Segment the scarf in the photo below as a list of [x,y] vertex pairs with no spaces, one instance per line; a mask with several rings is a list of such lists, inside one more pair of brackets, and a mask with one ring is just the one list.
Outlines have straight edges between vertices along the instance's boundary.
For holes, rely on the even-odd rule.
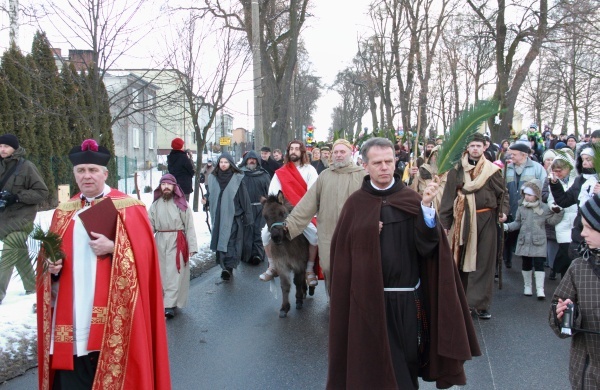
[[217,180],[219,184],[221,191],[223,191],[227,186],[234,174],[233,170],[229,169],[225,171],[218,171],[216,175]]
[[[451,238],[451,248],[458,267],[464,272],[472,272],[476,270],[477,241],[477,231],[475,193],[485,185],[490,177],[501,168],[491,163],[483,157],[479,159],[476,165],[470,165],[468,157],[468,153],[465,153],[459,162],[462,166],[464,173],[464,183],[462,187],[457,189],[457,196],[454,202],[454,222],[449,235]],[[468,209],[469,224],[470,228],[466,233],[463,228],[466,222],[466,209]],[[461,247],[464,247],[462,252],[463,258],[461,267]]]
[[542,215],[544,211],[543,210],[540,206],[540,202],[541,201],[537,200],[533,202],[528,202],[524,200],[523,199],[522,204],[524,207],[533,209],[533,212],[538,215]]
[[593,270],[594,274],[600,279],[600,248],[589,248],[588,244],[584,240],[577,249],[579,253],[585,261],[588,261]]
[[188,208],[188,204],[186,200],[183,192],[177,182],[174,176],[170,174],[165,174],[160,180],[158,187],[154,191],[153,195],[154,197],[153,202],[157,201],[158,199],[162,197],[162,191],[161,186],[162,182],[174,185],[173,194],[173,200],[176,205],[180,210],[185,212]]

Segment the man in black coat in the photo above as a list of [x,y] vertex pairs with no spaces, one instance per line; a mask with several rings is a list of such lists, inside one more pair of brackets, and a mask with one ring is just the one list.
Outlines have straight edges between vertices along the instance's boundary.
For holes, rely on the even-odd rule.
[[245,226],[244,231],[244,236],[242,248],[242,261],[247,262],[253,265],[258,265],[265,257],[265,252],[261,236],[261,232],[266,222],[262,214],[263,205],[260,201],[262,197],[267,197],[271,178],[266,170],[262,168],[259,164],[260,159],[255,151],[251,150],[246,155],[240,165],[240,169],[244,174],[243,182],[248,192],[254,216],[254,224]]
[[174,176],[185,195],[186,201],[189,201],[190,195],[193,191],[192,184],[192,179],[195,173],[195,170],[192,161],[184,150],[184,141],[180,138],[173,139],[171,144],[172,150],[167,157],[168,172]]
[[276,170],[282,166],[271,157],[271,149],[264,145],[261,149],[261,155],[260,166],[269,173],[270,178],[272,178]]

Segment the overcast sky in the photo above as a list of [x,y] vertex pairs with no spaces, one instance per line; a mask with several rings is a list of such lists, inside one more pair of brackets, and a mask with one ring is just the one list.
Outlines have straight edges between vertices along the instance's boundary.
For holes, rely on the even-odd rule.
[[[361,36],[369,22],[366,12],[370,0],[354,0],[350,1],[331,0],[327,1],[314,1],[312,12],[314,17],[309,18],[305,24],[302,35],[316,74],[321,77],[323,84],[329,85],[334,81],[336,74],[350,64],[357,47],[357,37]],[[168,22],[158,21],[152,23],[153,30],[129,57],[120,61],[119,67],[128,68],[144,68],[153,66],[153,61],[149,56],[152,52],[156,56],[164,45],[165,28]],[[240,91],[232,101],[229,108],[234,118],[234,127],[242,127],[250,129],[253,127],[253,107],[252,68],[239,85]],[[340,98],[337,93],[324,90],[323,95],[318,102],[313,124],[316,128],[316,140],[325,140],[331,123],[331,114],[334,107],[339,104]],[[33,35],[37,27],[24,17],[20,18],[22,26],[18,35],[21,48],[25,53],[30,51]],[[46,32],[53,46],[61,48],[65,56],[71,47],[55,32],[50,24],[42,21],[42,27]],[[8,46],[8,16],[0,13],[0,51],[4,51]],[[146,7],[147,13],[155,14],[161,0],[150,0]],[[148,58],[144,58],[143,53],[147,54]],[[81,49],[85,47],[75,47]]]

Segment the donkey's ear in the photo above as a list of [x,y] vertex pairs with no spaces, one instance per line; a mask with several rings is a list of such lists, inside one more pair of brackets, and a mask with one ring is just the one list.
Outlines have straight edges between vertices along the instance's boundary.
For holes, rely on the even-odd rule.
[[262,196],[260,198],[260,203],[264,205],[266,203],[267,199],[266,197]]
[[285,200],[285,198],[282,191],[280,190],[277,195],[278,202],[281,204],[284,204]]

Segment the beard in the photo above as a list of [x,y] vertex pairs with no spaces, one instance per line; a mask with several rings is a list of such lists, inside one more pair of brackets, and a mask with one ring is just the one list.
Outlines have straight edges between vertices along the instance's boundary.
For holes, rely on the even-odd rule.
[[246,167],[252,171],[254,171],[257,167],[257,165],[255,164],[249,164],[245,165],[248,166]]
[[338,162],[339,161],[333,161],[330,165],[330,167],[337,168],[342,168],[348,166],[352,164],[352,161],[350,157],[348,157],[343,160]]
[[162,196],[162,197],[164,201],[168,201],[172,199],[173,197],[173,192],[171,191],[163,191]]
[[299,156],[295,154],[290,154],[289,157],[290,161],[295,162],[299,161],[300,160],[300,156]]

